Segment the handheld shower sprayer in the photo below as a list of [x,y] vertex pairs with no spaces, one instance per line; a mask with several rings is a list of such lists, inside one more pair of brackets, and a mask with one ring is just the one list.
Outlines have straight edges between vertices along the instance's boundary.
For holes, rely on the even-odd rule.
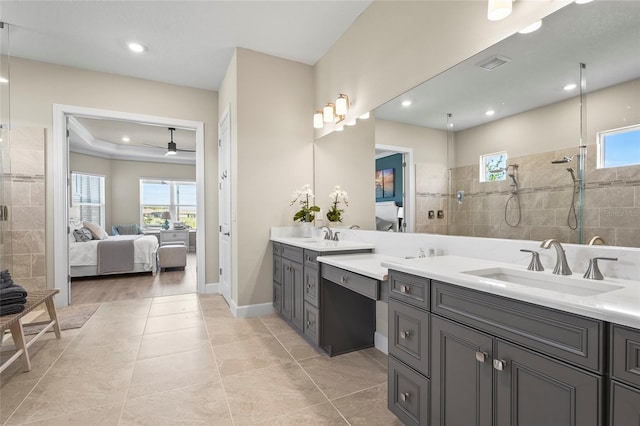
[[572,178],[572,181],[575,183],[577,181],[575,173],[575,170],[572,168],[567,168],[566,170],[569,172]]

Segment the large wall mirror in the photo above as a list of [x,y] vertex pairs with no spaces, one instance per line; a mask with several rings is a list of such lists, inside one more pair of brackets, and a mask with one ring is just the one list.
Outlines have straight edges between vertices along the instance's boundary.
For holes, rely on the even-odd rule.
[[[393,147],[408,148],[412,153],[411,176],[404,189],[409,229],[418,232],[486,237],[542,240],[548,238],[577,243],[604,243],[610,245],[640,247],[640,2],[604,1],[585,4],[571,4],[543,19],[541,29],[527,34],[517,33],[376,109],[373,120],[367,123],[372,139],[356,137],[355,127],[316,140],[316,152],[328,149],[324,142],[330,140],[333,151],[339,146],[349,146],[350,155],[316,156],[316,190],[321,194],[332,170],[350,170],[340,183],[344,187],[368,191],[362,196],[367,209],[346,217],[347,221],[368,229],[375,229],[376,205],[374,179],[377,161],[392,153]],[[366,157],[368,168],[351,164],[356,155],[360,165]]]

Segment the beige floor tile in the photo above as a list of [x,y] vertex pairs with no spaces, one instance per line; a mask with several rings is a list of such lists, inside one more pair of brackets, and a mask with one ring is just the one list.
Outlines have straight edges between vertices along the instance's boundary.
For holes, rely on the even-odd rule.
[[125,368],[132,369],[138,353],[138,345],[115,345],[108,346],[86,346],[82,347],[74,346],[64,352],[51,368],[50,374],[60,375],[77,374],[89,374],[92,370],[108,369],[117,370]]
[[205,327],[201,326],[172,331],[144,335],[140,347],[138,354],[138,359],[143,359],[166,355],[198,349],[210,348],[210,344]]
[[371,426],[375,425],[384,426],[392,425],[402,426],[400,420],[387,409],[387,385],[386,383],[343,397],[331,401],[345,418],[350,424],[356,426]]
[[129,399],[174,389],[195,384],[219,381],[219,374],[210,348],[196,350],[136,361],[134,371],[128,395]]
[[259,337],[268,337],[273,336],[269,330],[259,318],[233,319],[235,318],[214,318],[216,319],[207,318],[206,321],[208,333],[213,346],[224,344],[232,343]]
[[151,303],[151,299],[133,299],[124,301],[116,302],[103,303],[94,314],[89,321],[97,320],[120,321],[139,318],[147,318]]
[[75,374],[66,376],[47,374],[36,386],[22,404],[10,418],[7,424],[11,425],[31,422],[64,415],[106,405],[119,404],[124,401],[132,370],[128,369],[115,370],[109,369],[100,371],[95,371],[89,376]]
[[199,307],[198,300],[195,298],[188,300],[182,300],[164,303],[153,303],[149,311],[149,317],[153,317],[166,315],[179,314],[189,312],[195,312],[199,311]]
[[[183,313],[173,314],[148,318],[144,333],[148,334],[164,332],[196,327],[200,327],[204,326],[204,321],[200,312],[196,311]],[[160,306],[165,304],[155,305],[153,306]]]
[[328,402],[319,404],[272,419],[267,420],[259,425],[288,426],[310,425],[327,426],[336,426],[348,424],[334,407]]
[[387,354],[384,353],[374,347],[372,348],[368,348],[361,351],[365,353],[370,356],[375,360],[379,362],[383,367],[387,368],[388,364],[388,358]]
[[162,425],[224,425],[232,425],[231,417],[221,382],[209,382],[185,387],[138,398],[127,400],[120,425],[147,425],[151,426]]
[[295,362],[274,336],[258,338],[216,346],[214,352],[216,360],[220,373],[224,377],[248,371],[256,370],[275,365]]
[[184,294],[179,294],[166,296],[156,297],[152,298],[152,304],[165,303],[175,302],[177,301],[196,300],[198,297],[196,293],[188,293]]
[[386,369],[368,355],[358,352],[353,352],[333,357],[321,356],[299,361],[302,367],[329,398],[332,399],[372,387],[379,384],[386,383],[387,379]]
[[252,371],[222,378],[226,392],[235,425],[245,425],[267,420],[326,401],[326,399],[305,373],[295,363],[270,367],[260,370],[258,374]]
[[88,410],[76,412],[52,418],[48,418],[34,422],[28,423],[29,426],[91,426],[118,426],[119,424],[123,403],[119,403],[100,407],[93,408]]
[[292,331],[287,333],[279,334],[276,337],[295,360],[300,360],[320,355],[322,352],[309,343],[295,331]]
[[216,318],[222,317],[223,318],[234,318],[229,306],[221,295],[199,295],[199,300],[200,308],[202,312],[205,317]]
[[260,318],[274,335],[277,335],[290,332],[295,330],[283,319],[277,314],[272,314],[270,315],[260,316]]
[[26,398],[29,393],[35,386],[40,379],[34,379],[19,381],[12,383],[2,383],[0,390],[0,424],[4,424],[14,411],[22,402]]

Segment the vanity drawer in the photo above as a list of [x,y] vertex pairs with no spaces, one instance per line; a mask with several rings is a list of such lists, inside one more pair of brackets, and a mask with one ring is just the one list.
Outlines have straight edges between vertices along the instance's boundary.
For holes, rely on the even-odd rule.
[[301,248],[291,246],[287,245],[282,245],[282,256],[286,258],[297,262],[303,264],[303,249]]
[[303,332],[305,336],[311,340],[314,344],[319,345],[319,327],[320,323],[319,312],[318,308],[315,307],[306,302],[304,304],[304,313]]
[[429,309],[430,287],[430,280],[426,278],[422,278],[396,271],[390,271],[389,276],[389,297],[401,300],[407,303],[427,310]]
[[611,352],[610,357],[612,365],[611,369],[613,377],[635,386],[640,387],[640,330],[630,328],[617,325],[612,325]]
[[281,257],[282,251],[282,243],[272,242],[273,250],[273,255],[280,255]]
[[367,277],[348,271],[328,265],[322,265],[322,278],[326,279],[374,300],[379,300],[379,282],[372,278]]
[[604,349],[603,328],[604,324],[600,321],[544,307],[489,294],[433,280],[431,284],[432,288],[432,312],[468,325],[494,335],[597,372],[603,373]]
[[429,396],[429,380],[425,377],[391,357],[388,357],[388,409],[392,412],[406,425],[429,425],[429,409],[430,405]]
[[305,266],[309,266],[313,267],[318,268],[318,264],[317,259],[319,253],[314,251],[308,250],[304,250],[304,262]]
[[425,375],[429,377],[429,344],[430,320],[428,312],[395,300],[390,298],[388,305],[389,313],[389,353]]
[[304,266],[304,279],[303,284],[304,300],[317,307],[319,306],[319,273],[318,269],[310,268],[312,267]]

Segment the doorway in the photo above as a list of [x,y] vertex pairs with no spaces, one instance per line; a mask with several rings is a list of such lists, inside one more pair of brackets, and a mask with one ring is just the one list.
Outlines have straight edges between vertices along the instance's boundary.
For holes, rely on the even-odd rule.
[[375,157],[376,161],[382,158],[399,155],[401,156],[401,160],[402,178],[399,186],[401,193],[400,202],[396,202],[396,205],[400,204],[398,210],[398,229],[402,232],[414,232],[415,226],[415,166],[413,160],[413,149],[411,148],[389,145],[375,144]]
[[196,236],[196,271],[197,291],[202,294],[205,290],[205,237],[204,166],[204,124],[201,122],[89,108],[54,104],[53,109],[53,152],[52,157],[53,165],[53,267],[54,287],[60,289],[60,297],[55,299],[59,307],[66,306],[71,303],[68,230],[69,218],[69,144],[67,130],[67,122],[69,117],[76,116],[99,119],[143,123],[156,126],[180,128],[195,131],[196,148],[196,214],[200,219]]

